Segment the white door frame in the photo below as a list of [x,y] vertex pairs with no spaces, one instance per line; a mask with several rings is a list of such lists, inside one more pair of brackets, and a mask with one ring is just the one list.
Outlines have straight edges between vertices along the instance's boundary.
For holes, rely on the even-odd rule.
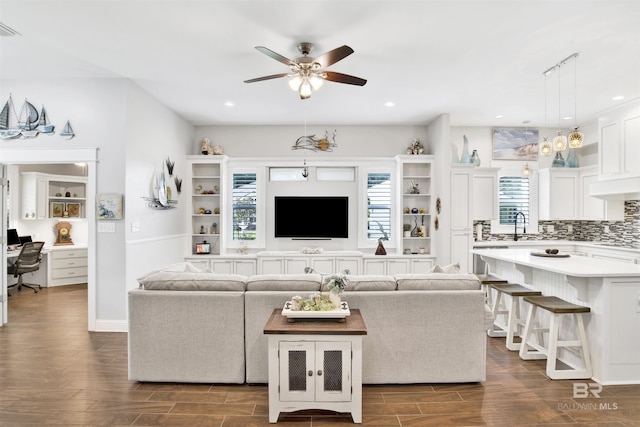
[[[96,330],[96,241],[96,213],[91,201],[96,201],[98,148],[65,148],[61,147],[53,148],[0,148],[0,154],[3,164],[48,164],[87,163],[87,190],[86,197],[87,203],[86,216],[88,228],[88,325],[88,331]],[[6,291],[6,274],[4,274],[2,281],[2,289],[4,313],[4,322],[7,322]],[[6,260],[5,237],[3,237],[3,268],[6,273]],[[1,227],[6,228],[4,222]]]
[[7,214],[6,205],[7,201],[6,186],[6,175],[7,173],[5,164],[0,163],[0,215],[2,223],[0,227],[0,236],[2,255],[0,258],[2,264],[0,282],[0,326],[7,322],[7,301],[8,297],[7,284],[7,253],[6,228]]

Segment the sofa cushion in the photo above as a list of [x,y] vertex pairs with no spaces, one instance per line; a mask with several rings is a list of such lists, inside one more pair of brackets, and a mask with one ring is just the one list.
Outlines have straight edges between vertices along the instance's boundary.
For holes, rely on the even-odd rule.
[[171,271],[158,271],[147,275],[138,279],[139,284],[145,289],[150,290],[202,291],[244,291],[246,287],[247,276],[231,274],[217,274],[209,272]]
[[291,290],[300,291],[319,291],[321,284],[321,276],[318,274],[263,274],[250,276],[247,281],[246,291],[287,291]]
[[437,264],[435,265],[426,272],[428,273],[439,273],[456,274],[460,273],[460,264],[458,263],[453,263],[445,266],[441,266]]
[[460,273],[456,274],[440,273],[430,273],[426,274],[398,274],[394,276],[397,282],[397,290],[475,290],[480,289],[480,282],[476,276],[472,274],[468,274]]
[[348,282],[346,292],[359,291],[392,291],[396,290],[397,284],[395,278],[391,276],[381,275],[348,275]]

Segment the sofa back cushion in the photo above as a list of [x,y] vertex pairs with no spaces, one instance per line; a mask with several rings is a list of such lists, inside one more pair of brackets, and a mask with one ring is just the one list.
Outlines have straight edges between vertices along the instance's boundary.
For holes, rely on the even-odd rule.
[[247,277],[242,275],[228,274],[217,274],[209,272],[175,271],[156,271],[138,279],[140,286],[145,289],[150,290],[200,291],[244,291],[246,288]]
[[429,273],[425,274],[398,274],[394,276],[396,280],[398,290],[477,290],[481,288],[480,282],[476,275],[461,273],[456,274],[438,273]]
[[321,282],[321,276],[318,274],[263,274],[250,276],[247,280],[246,291],[287,291],[291,290],[298,291],[308,291],[312,292],[320,290]]
[[348,275],[348,282],[346,292],[359,291],[395,291],[397,286],[396,280],[393,276],[377,275]]

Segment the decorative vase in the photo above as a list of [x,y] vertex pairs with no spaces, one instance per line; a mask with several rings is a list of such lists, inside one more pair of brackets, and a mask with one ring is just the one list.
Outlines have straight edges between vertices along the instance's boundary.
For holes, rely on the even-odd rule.
[[566,162],[566,167],[575,168],[579,167],[579,159],[576,153],[574,148],[570,148],[568,154]]
[[552,163],[552,167],[564,167],[565,165],[565,161],[560,151],[558,151]]
[[377,248],[375,252],[375,255],[386,255],[386,251],[382,243],[382,241],[383,240],[379,239]]
[[479,167],[481,163],[481,161],[476,149],[475,148],[472,152],[470,160],[470,163],[472,163],[477,167]]
[[341,295],[342,294],[338,293],[329,292],[329,299],[332,303],[334,307],[335,308],[339,308],[341,305]]
[[460,159],[460,163],[470,163],[470,158],[468,144],[468,140],[466,136],[467,135],[463,135],[463,141],[464,141],[463,145],[462,154]]

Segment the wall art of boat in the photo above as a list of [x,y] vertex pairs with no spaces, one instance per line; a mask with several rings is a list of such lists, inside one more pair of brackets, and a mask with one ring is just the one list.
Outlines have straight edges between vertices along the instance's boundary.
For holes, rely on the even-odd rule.
[[39,115],[37,109],[29,102],[25,98],[18,120],[18,125],[22,132],[22,138],[32,138],[37,136],[39,132],[37,129],[39,119]]
[[40,116],[37,128],[38,129],[40,133],[49,134],[53,134],[55,126],[49,123],[49,119],[45,109],[43,105],[40,114]]
[[11,95],[9,97],[3,108],[0,112],[0,138],[5,139],[10,139],[19,137],[21,135],[22,131],[19,126],[18,122],[18,118],[14,107]]
[[69,121],[67,120],[60,135],[61,136],[65,137],[67,139],[72,139],[75,135],[74,131],[73,130]]

